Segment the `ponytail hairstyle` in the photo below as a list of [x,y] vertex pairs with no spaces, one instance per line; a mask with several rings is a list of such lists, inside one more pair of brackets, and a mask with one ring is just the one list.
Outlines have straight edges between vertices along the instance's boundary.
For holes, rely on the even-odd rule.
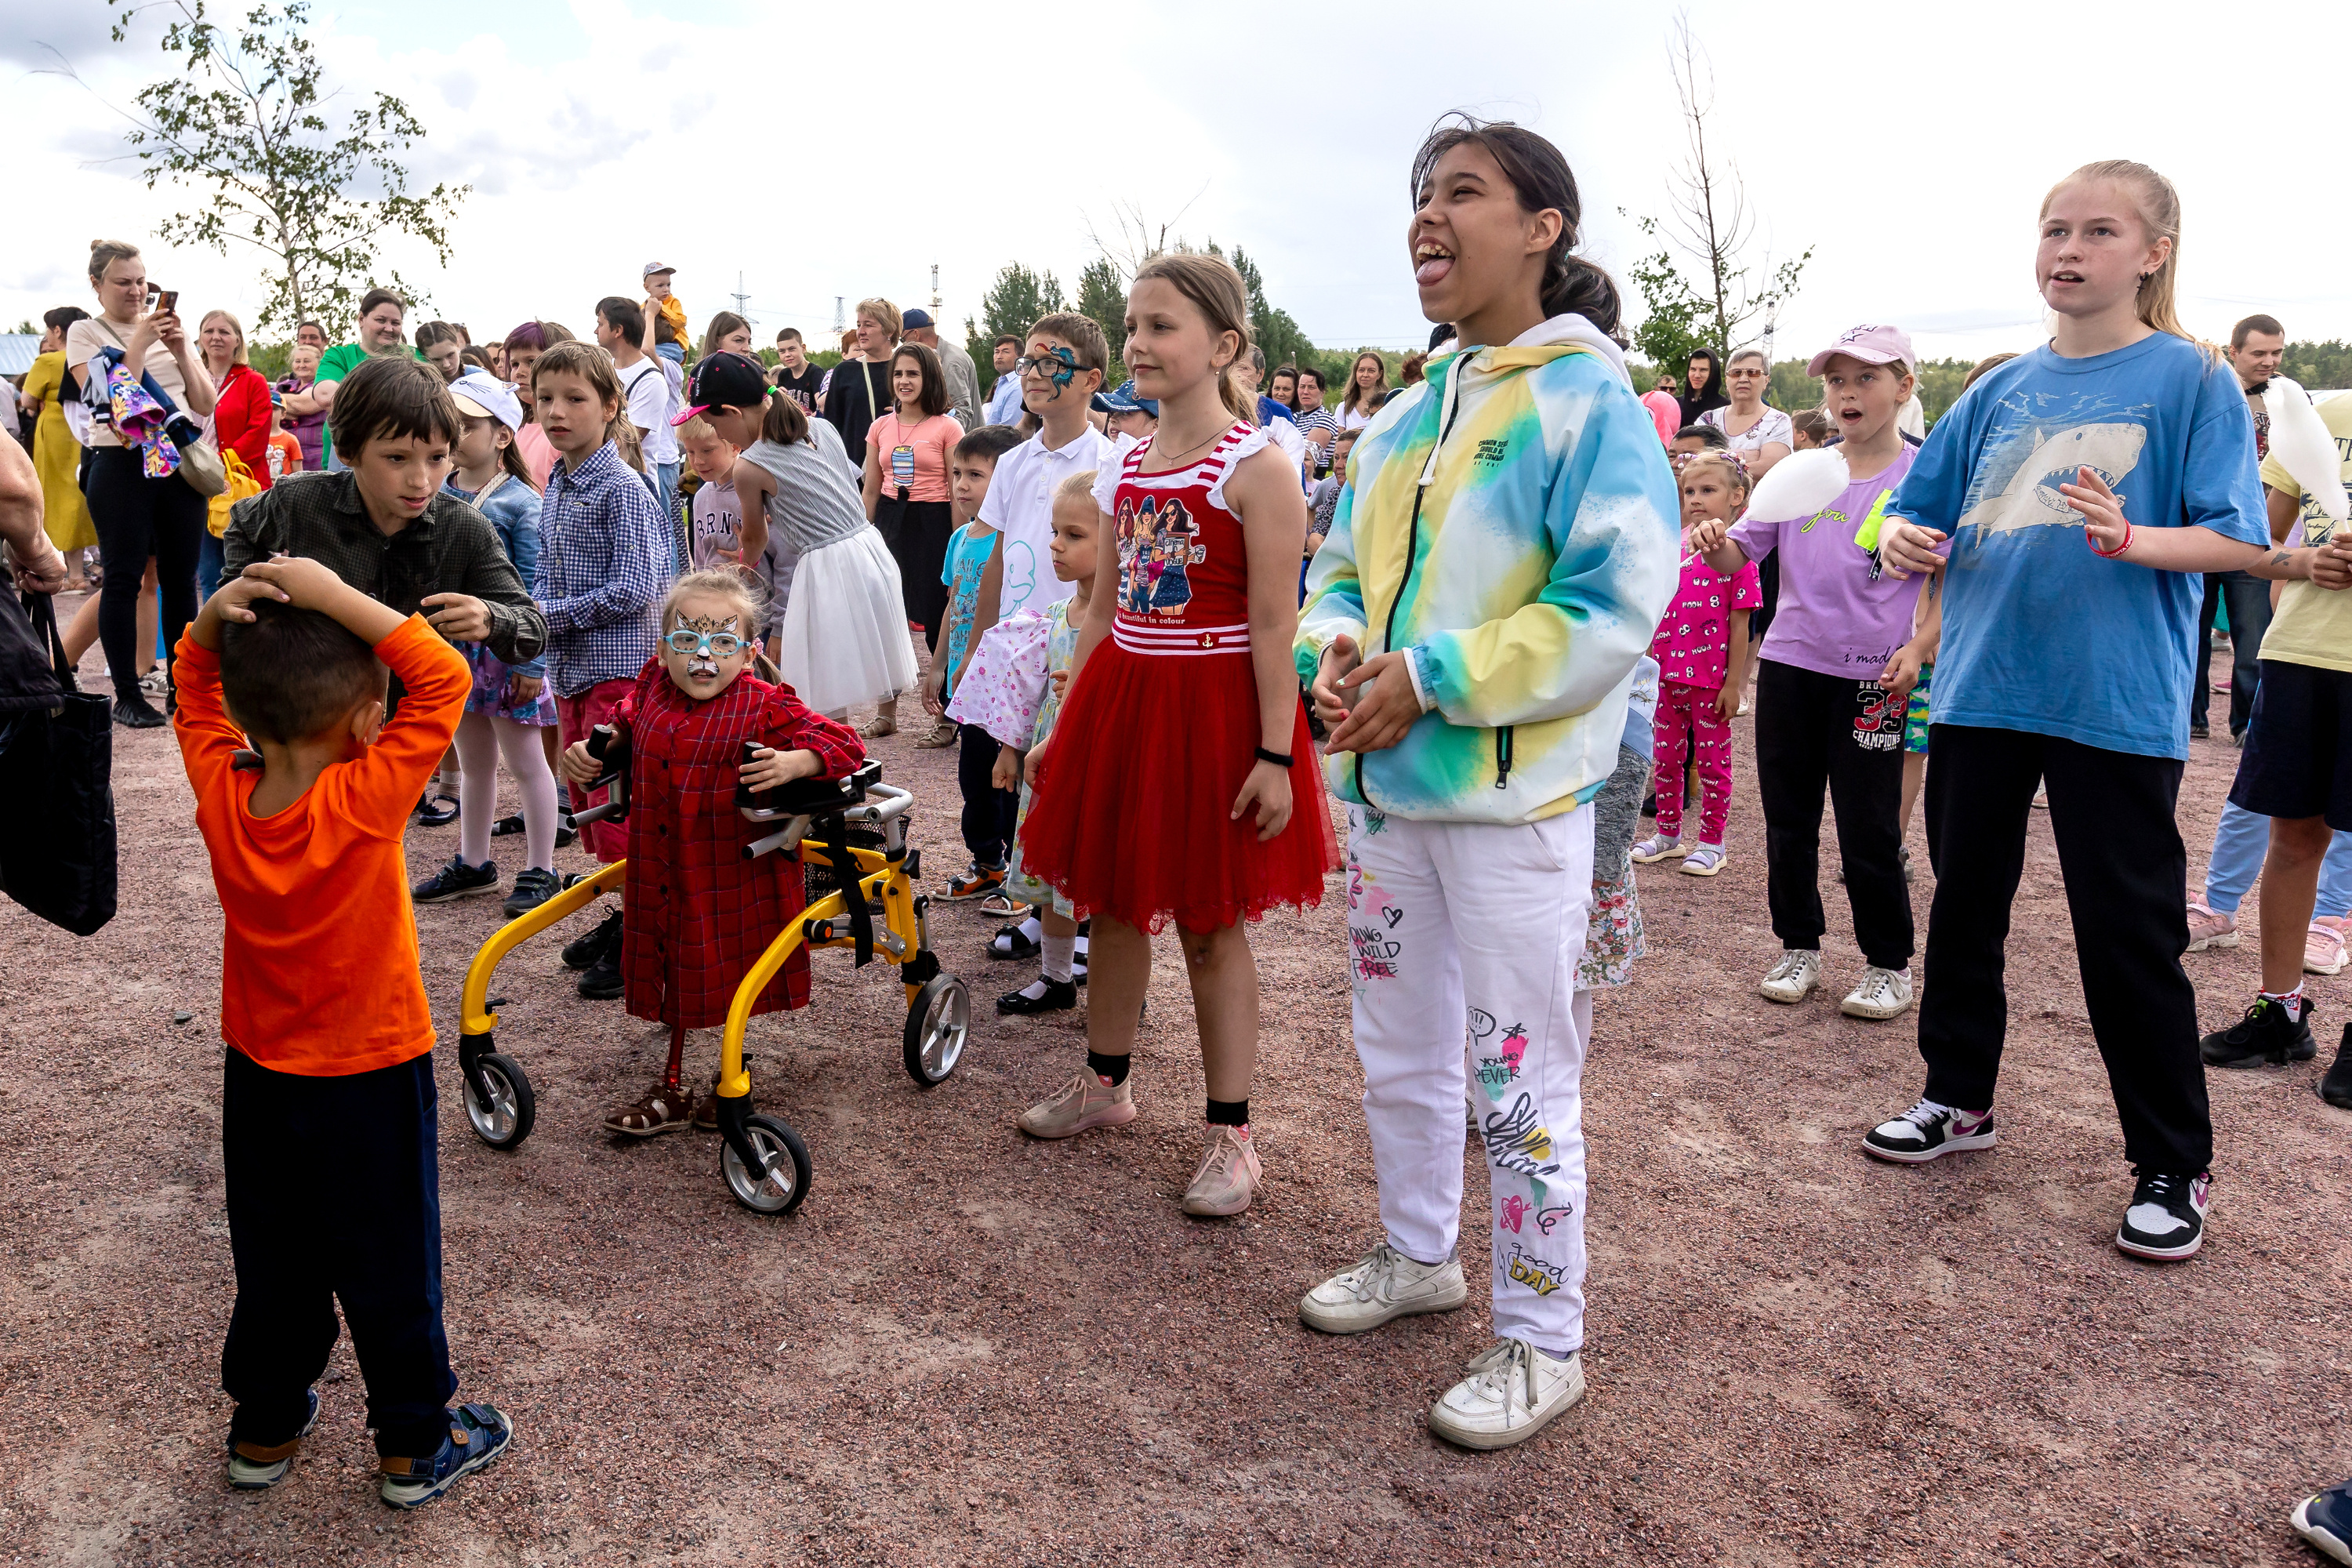
[[2131,194],[2147,242],[2169,241],[2166,258],[2155,270],[2141,276],[2137,295],[2137,319],[2152,330],[2196,342],[2178,319],[2176,302],[2176,283],[2180,247],[2180,201],[2173,183],[2149,166],[2129,160],[2107,160],[2084,164],[2051,188],[2038,216],[2044,216],[2059,192],[2074,183],[2113,182]]
[[101,238],[90,241],[88,271],[89,279],[93,286],[101,282],[108,268],[117,260],[137,258],[142,254],[137,246],[129,242]]
[[1579,239],[1580,200],[1575,178],[1562,153],[1546,138],[1509,121],[1485,121],[1459,111],[1434,125],[1412,163],[1410,197],[1417,205],[1439,160],[1457,146],[1473,142],[1489,153],[1511,184],[1522,211],[1532,214],[1551,208],[1561,214],[1561,231],[1547,255],[1540,288],[1540,304],[1547,317],[1575,312],[1621,345],[1624,342],[1618,289],[1607,272],[1572,251]]
[[[642,474],[645,470],[641,445],[633,423],[628,418],[625,396],[610,356],[601,348],[569,339],[551,343],[535,364],[533,374],[534,388],[539,378],[551,374],[572,374],[584,380],[600,401],[614,408],[605,430],[605,439],[615,445],[623,460]],[[508,342],[517,342],[516,335],[510,332]]]
[[1727,450],[1711,451],[1691,457],[1681,468],[1677,476],[1677,486],[1687,482],[1694,475],[1703,472],[1719,472],[1726,486],[1737,497],[1737,510],[1744,510],[1751,488],[1751,481],[1740,454]]
[[1233,377],[1233,366],[1254,351],[1245,287],[1236,269],[1221,256],[1202,253],[1167,252],[1148,261],[1135,272],[1130,289],[1150,279],[1165,280],[1183,295],[1204,315],[1213,341],[1228,332],[1237,334],[1238,343],[1233,357],[1216,371],[1219,397],[1238,420],[1256,425],[1256,397],[1241,387]]
[[761,437],[781,446],[789,446],[797,442],[814,444],[810,433],[808,417],[796,399],[785,394],[772,392],[768,396],[761,426]]

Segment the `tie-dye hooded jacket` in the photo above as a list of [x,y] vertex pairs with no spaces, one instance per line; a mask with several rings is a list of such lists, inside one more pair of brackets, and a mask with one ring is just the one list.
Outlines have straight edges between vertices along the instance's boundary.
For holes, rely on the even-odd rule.
[[1324,647],[1343,633],[1370,656],[1406,650],[1425,711],[1397,747],[1368,754],[1333,753],[1325,763],[1328,784],[1343,799],[1409,819],[1516,824],[1568,811],[1601,787],[1615,767],[1630,683],[1677,582],[1676,489],[1651,415],[1634,398],[1617,347],[1579,315],[1549,320],[1510,346],[1461,351],[1430,362],[1424,384],[1386,405],[1356,445],[1333,527],[1312,566],[1296,653],[1301,678],[1313,679]]

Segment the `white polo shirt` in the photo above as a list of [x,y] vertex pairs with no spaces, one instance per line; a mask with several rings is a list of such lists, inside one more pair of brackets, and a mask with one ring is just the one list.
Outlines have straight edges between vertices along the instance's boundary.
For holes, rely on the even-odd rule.
[[1053,497],[1061,483],[1073,474],[1117,464],[1121,454],[1113,441],[1088,423],[1078,437],[1058,450],[1045,447],[1043,431],[1005,454],[998,462],[976,518],[1002,534],[1003,556],[999,620],[1005,619],[1024,607],[1043,611],[1074,594],[1076,584],[1055,577],[1050,554]]
[[644,456],[648,465],[677,463],[680,453],[670,423],[670,392],[666,362],[659,355],[649,355],[625,369],[615,368],[623,387],[628,417],[639,429]]

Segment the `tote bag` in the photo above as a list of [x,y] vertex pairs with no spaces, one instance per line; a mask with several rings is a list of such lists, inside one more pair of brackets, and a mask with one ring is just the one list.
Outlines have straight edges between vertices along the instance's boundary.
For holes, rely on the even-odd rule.
[[20,605],[0,596],[0,891],[39,917],[84,937],[110,921],[117,907],[116,823],[110,787],[111,738],[110,705],[105,697],[78,691],[62,647],[49,595],[27,594]]

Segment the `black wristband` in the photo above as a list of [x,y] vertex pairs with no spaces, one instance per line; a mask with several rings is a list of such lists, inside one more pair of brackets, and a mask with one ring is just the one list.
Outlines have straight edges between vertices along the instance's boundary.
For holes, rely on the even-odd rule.
[[1286,770],[1294,766],[1294,760],[1292,756],[1273,752],[1260,745],[1255,751],[1255,757],[1257,761],[1273,764]]

